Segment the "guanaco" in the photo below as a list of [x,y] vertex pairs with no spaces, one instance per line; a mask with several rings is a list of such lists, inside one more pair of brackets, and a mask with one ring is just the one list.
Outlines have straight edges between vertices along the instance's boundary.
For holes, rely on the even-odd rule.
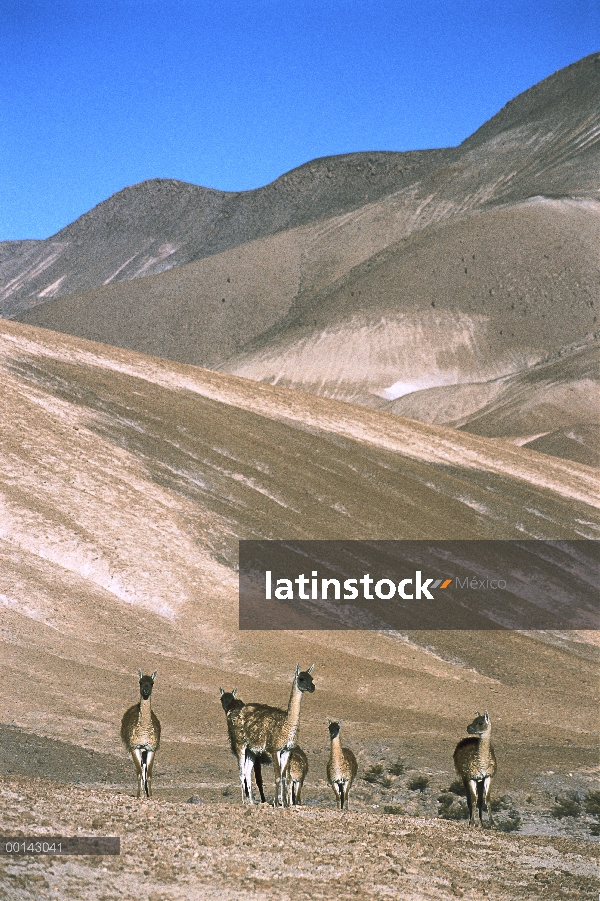
[[341,747],[340,731],[341,721],[333,721],[328,718],[328,725],[331,742],[331,751],[327,766],[327,777],[336,797],[338,809],[347,809],[349,791],[358,770],[356,759],[351,749]]
[[[243,765],[246,761],[246,755],[250,753],[241,736],[241,725],[239,712],[245,705],[237,696],[238,689],[234,688],[232,692],[225,692],[221,686],[220,691],[221,703],[226,716],[229,740],[232,752],[240,766],[240,773],[244,772],[244,778],[241,785],[242,795],[242,802],[249,800],[250,794],[245,779],[245,770]],[[261,763],[271,763],[270,757],[266,754],[257,754],[252,761],[256,782],[262,802],[266,801],[263,789]]]
[[483,805],[485,800],[490,826],[494,825],[491,804],[491,783],[497,768],[495,752],[491,740],[491,721],[487,711],[482,715],[476,710],[476,718],[467,726],[468,738],[464,738],[457,744],[453,757],[456,771],[465,786],[470,817],[468,825],[475,825],[475,806],[478,810],[480,823],[483,827]]
[[142,789],[147,797],[152,797],[152,773],[155,754],[159,747],[161,731],[160,721],[151,709],[151,695],[157,671],[150,676],[144,675],[138,669],[140,693],[140,701],[128,709],[123,716],[121,724],[121,738],[126,748],[131,755],[136,769],[138,780],[137,798],[141,797]]
[[299,727],[300,705],[304,692],[314,693],[315,688],[311,673],[314,668],[314,664],[306,671],[301,671],[297,664],[287,710],[256,703],[246,704],[239,712],[241,724],[241,737],[246,748],[245,760],[240,760],[240,780],[245,783],[249,793],[249,800],[252,804],[252,793],[250,775],[253,757],[259,754],[267,753],[272,759],[275,775],[275,805],[286,806],[286,797],[283,774],[285,771],[291,749],[296,745]]
[[286,794],[286,806],[288,807],[301,805],[301,795],[304,781],[308,772],[308,760],[306,754],[298,745],[291,749],[283,776]]

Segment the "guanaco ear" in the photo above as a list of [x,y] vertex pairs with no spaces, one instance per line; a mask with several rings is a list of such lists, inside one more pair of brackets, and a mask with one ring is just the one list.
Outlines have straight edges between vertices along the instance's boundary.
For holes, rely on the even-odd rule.
[[308,668],[307,673],[310,674],[311,674],[314,668],[314,663]]
[[490,721],[489,715],[487,709],[484,714],[486,724],[487,723],[491,722]]
[[477,710],[476,709],[475,713],[478,718],[481,715],[479,711]]
[[138,673],[139,679],[140,681],[143,677],[143,674],[141,669],[138,669]]
[[297,678],[300,672],[300,666],[301,665],[297,664],[295,672],[295,678]]
[[237,694],[238,688],[236,688],[238,687],[234,688],[232,692],[232,696],[235,698]]
[[222,687],[219,688],[220,694],[221,698],[225,693]]
[[333,721],[328,717],[326,717],[328,725],[332,725],[331,724]]
[[157,675],[157,670],[156,670],[152,673],[151,678],[151,679],[154,684],[155,679]]

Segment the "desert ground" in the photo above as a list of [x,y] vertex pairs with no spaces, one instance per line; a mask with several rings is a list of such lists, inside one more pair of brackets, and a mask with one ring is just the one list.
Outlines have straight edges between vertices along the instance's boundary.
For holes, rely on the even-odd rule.
[[[356,154],[312,162],[255,192],[228,194],[161,180],[125,189],[49,240],[1,243],[0,396],[0,639],[3,685],[0,725],[0,820],[3,836],[114,835],[121,838],[120,857],[0,857],[0,899],[295,899],[594,898],[600,894],[598,761],[600,635],[591,631],[241,631],[238,616],[238,542],[242,539],[599,539],[598,380],[600,57],[597,53],[550,77],[510,103],[460,147],[406,154]],[[302,700],[299,742],[310,758],[300,808],[244,807],[218,690],[238,688],[241,699],[286,707],[296,664],[314,667],[315,692]],[[497,828],[469,828],[451,754],[477,709],[489,711],[499,767],[491,789]],[[137,669],[158,673],[151,703],[163,726],[152,799],[137,801],[134,767],[119,739],[120,717],[139,697]],[[359,760],[348,811],[338,811],[324,772],[329,752],[327,718],[342,719],[342,739]],[[264,766],[267,800],[273,800],[273,768]]]
[[121,857],[55,857],[32,861],[13,861],[3,869],[2,898],[84,898],[95,899],[146,898],[150,901],[199,898],[288,899],[386,899],[479,899],[596,898],[598,891],[597,845],[555,836],[506,834],[466,830],[463,824],[423,816],[413,817],[385,814],[379,809],[342,812],[309,806],[284,810],[265,805],[246,809],[223,800],[194,803],[162,798],[140,804],[126,795],[68,785],[58,795],[54,784],[41,780],[29,783],[15,777],[2,784],[3,802],[12,801],[12,822],[45,821],[64,832],[120,834]]

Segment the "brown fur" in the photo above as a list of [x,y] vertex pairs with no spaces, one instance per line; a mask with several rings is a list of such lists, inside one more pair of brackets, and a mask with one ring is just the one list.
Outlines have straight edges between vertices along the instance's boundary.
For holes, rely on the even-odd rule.
[[330,756],[327,765],[327,777],[336,797],[338,809],[348,808],[348,798],[350,789],[358,770],[358,766],[355,756],[350,749],[342,747],[339,731],[340,723],[329,720],[329,725],[331,744]]
[[308,772],[308,760],[306,754],[298,745],[291,749],[286,768],[283,774],[286,794],[286,806],[290,807],[292,806],[301,805],[301,794],[305,778]]
[[[142,788],[148,797],[152,797],[152,774],[154,758],[160,743],[161,727],[159,719],[151,709],[150,693],[146,699],[141,693],[139,702],[129,708],[122,717],[121,726],[121,740],[132,757],[136,770],[138,781],[137,797],[141,798]],[[151,680],[153,685],[156,672],[151,676],[144,676],[139,670],[140,688],[145,680]]]
[[495,752],[491,740],[491,723],[487,710],[483,716],[477,713],[477,717],[467,728],[470,737],[461,739],[457,745],[453,756],[456,772],[462,780],[466,790],[470,816],[469,825],[475,825],[475,809],[477,808],[481,825],[483,825],[483,805],[485,800],[490,826],[494,825],[491,807],[491,783],[497,768]]
[[[237,687],[229,694],[220,687],[221,702],[225,712],[229,739],[231,750],[239,764],[241,772],[246,755],[246,744],[242,736],[242,722],[240,716],[240,712],[245,706],[244,702],[237,698]],[[254,773],[261,800],[264,804],[265,798],[263,787],[261,763],[271,763],[270,758],[265,754],[260,754],[255,757],[253,764]],[[248,800],[248,795],[245,780],[242,780],[242,801]]]
[[[314,685],[310,676],[313,666],[303,673],[297,665],[287,710],[277,708],[262,704],[247,704],[240,710],[241,732],[245,744],[251,755],[266,753],[271,756],[275,773],[275,803],[284,806],[286,802],[282,773],[286,767],[290,751],[296,744],[299,727],[300,705],[304,691],[314,692]],[[246,772],[246,785],[249,779]],[[243,780],[241,771],[239,777]]]

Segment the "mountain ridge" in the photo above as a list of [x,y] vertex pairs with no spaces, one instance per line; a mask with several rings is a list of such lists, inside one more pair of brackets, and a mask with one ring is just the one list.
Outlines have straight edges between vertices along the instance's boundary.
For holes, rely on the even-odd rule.
[[[15,273],[4,290],[4,315],[24,322],[182,362],[204,366],[373,407],[387,402],[390,411],[403,409],[402,395],[415,394],[407,403],[414,416],[430,422],[429,402],[457,413],[450,418],[467,431],[484,413],[498,378],[522,374],[565,346],[592,340],[597,328],[600,282],[600,54],[594,54],[556,73],[514,99],[457,148],[414,152],[350,154],[308,162],[255,191],[226,194],[168,180],[150,181],[114,195],[41,246],[22,244],[27,266]],[[591,462],[589,407],[580,398],[582,383],[562,364],[563,385],[550,406],[557,419],[552,430],[539,427],[539,411],[531,414],[528,429],[526,396],[513,408],[515,423],[496,417],[505,430],[494,437],[518,440],[544,441],[541,432],[564,436],[544,443]],[[582,420],[574,422],[566,400],[570,389],[577,393]],[[77,280],[97,285],[69,294]],[[583,451],[568,436],[573,429],[586,445]]]
[[[263,187],[243,192],[224,192],[170,179],[153,179],[122,189],[43,242],[26,248],[10,241],[0,246],[0,314],[11,317],[43,301],[109,283],[152,275],[284,230],[346,214],[403,192],[420,197],[415,207],[430,207],[434,197],[438,206],[460,208],[472,194],[474,204],[507,202],[541,194],[549,196],[600,196],[596,177],[600,147],[597,100],[600,95],[600,54],[593,54],[553,74],[514,99],[457,147],[399,152],[375,151],[324,157],[298,166]],[[515,138],[520,149],[537,140],[542,154],[530,151],[514,166]],[[480,156],[487,146],[487,158]]]

